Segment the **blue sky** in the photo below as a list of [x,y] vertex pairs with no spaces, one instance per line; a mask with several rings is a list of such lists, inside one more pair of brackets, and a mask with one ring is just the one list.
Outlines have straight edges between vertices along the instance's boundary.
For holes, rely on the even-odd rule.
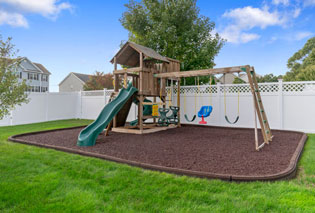
[[[0,0],[0,32],[4,38],[9,36],[13,37],[13,42],[19,50],[19,55],[28,57],[32,61],[42,63],[52,74],[50,82],[51,91],[58,91],[58,84],[69,72],[92,73],[96,70],[110,73],[114,67],[108,62],[118,50],[121,41],[128,39],[128,32],[121,26],[119,19],[125,10],[124,5],[128,0],[106,1],[96,0],[92,1],[80,0]],[[216,23],[215,31],[228,40],[215,60],[217,67],[231,66],[247,64],[254,66],[259,74],[272,73],[278,75],[287,72],[286,63],[289,57],[304,45],[307,39],[315,35],[315,0],[267,0],[263,1],[243,0],[234,1],[222,0],[218,1],[200,0],[197,3],[200,8],[200,14],[207,16]]]

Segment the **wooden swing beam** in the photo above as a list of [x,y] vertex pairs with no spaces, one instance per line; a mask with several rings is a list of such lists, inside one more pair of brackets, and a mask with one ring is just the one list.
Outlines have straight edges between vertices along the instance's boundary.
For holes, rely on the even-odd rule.
[[240,72],[247,72],[241,69],[244,68],[249,70],[253,70],[252,69],[249,65],[245,65],[243,66],[238,66],[221,68],[207,69],[202,70],[184,71],[176,72],[164,73],[154,74],[154,77],[161,78],[173,78],[190,77],[205,76],[219,74],[231,73]]

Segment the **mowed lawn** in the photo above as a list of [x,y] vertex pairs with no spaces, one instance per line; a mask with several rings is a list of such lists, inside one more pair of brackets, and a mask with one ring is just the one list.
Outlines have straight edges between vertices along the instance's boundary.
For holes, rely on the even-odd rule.
[[98,159],[76,155],[48,149],[8,142],[7,138],[12,135],[27,132],[84,125],[91,121],[85,120],[64,120],[34,124],[0,128],[0,212],[75,212],[79,211],[86,212],[315,212],[315,136],[310,134],[299,167],[299,172],[297,178],[289,181],[270,182],[233,183],[216,180],[211,180],[188,177],[150,171]]

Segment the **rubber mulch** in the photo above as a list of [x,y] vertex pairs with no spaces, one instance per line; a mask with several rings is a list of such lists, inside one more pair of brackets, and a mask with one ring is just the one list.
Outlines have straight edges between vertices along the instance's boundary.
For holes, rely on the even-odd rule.
[[[88,153],[87,155],[103,158],[155,170],[159,170],[173,173],[203,177],[214,178],[219,178],[227,180],[272,180],[288,178],[295,174],[297,163],[304,146],[307,137],[304,133],[298,132],[276,130],[272,131],[274,137],[272,142],[264,147],[258,153],[255,149],[253,129],[214,127],[210,127],[190,125],[149,134],[139,135],[110,132],[109,136],[100,135],[95,146],[89,147],[78,147],[76,144],[78,135],[82,127],[55,131],[48,131],[40,133],[24,134],[12,137],[11,140],[58,149],[65,151],[76,152],[80,154]],[[263,141],[262,136],[259,134],[259,141]]]

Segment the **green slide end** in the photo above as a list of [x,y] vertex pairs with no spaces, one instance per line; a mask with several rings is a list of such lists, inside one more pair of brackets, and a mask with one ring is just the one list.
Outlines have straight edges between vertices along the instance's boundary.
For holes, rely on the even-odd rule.
[[[144,116],[151,115],[152,113],[152,105],[144,105],[143,108],[143,114]],[[131,126],[136,126],[138,122],[138,119],[134,120],[129,123]],[[144,99],[144,102],[153,102],[147,99]],[[134,101],[135,104],[139,104],[138,103],[137,99],[136,101]]]
[[133,87],[130,83],[127,88],[122,88],[117,97],[112,101],[105,106],[100,114],[96,120],[88,126],[81,131],[78,137],[77,144],[79,146],[91,146],[95,145],[96,140],[98,136],[106,127],[117,114],[128,100],[132,97],[132,95],[138,91],[137,89]]

